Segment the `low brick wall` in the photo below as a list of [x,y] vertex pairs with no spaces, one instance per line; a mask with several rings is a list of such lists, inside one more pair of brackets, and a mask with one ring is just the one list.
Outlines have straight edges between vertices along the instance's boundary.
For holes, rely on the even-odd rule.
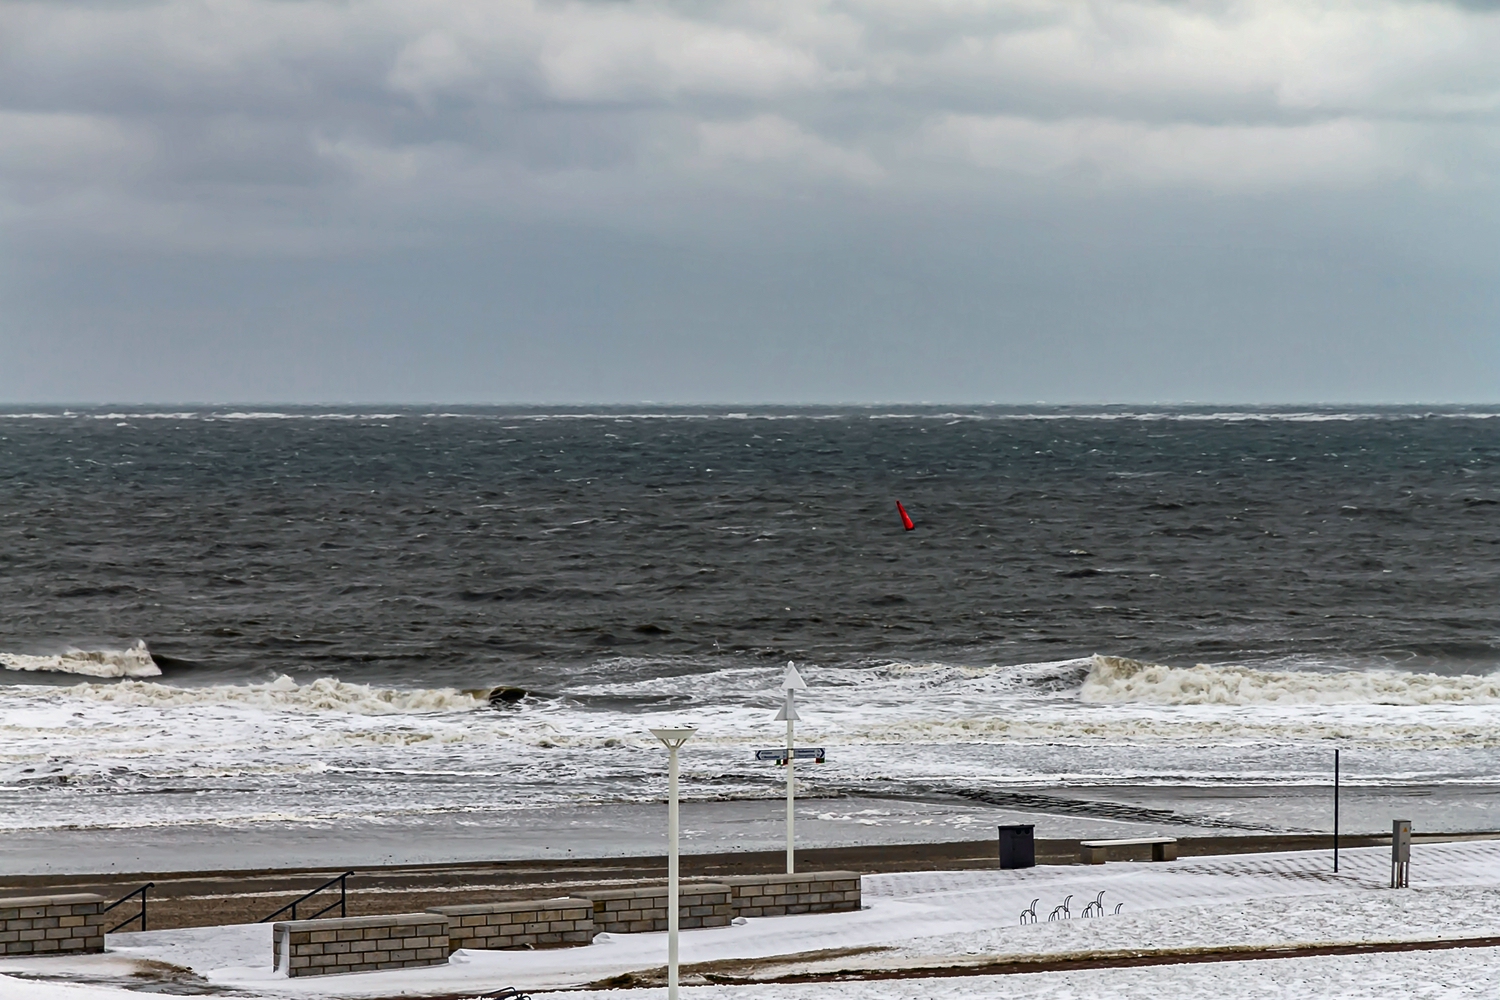
[[446,916],[429,912],[392,915],[279,922],[273,925],[273,959],[276,968],[294,977],[431,966],[447,963],[449,953],[449,924]]
[[93,894],[69,894],[48,896],[0,898],[0,955],[57,953],[99,953],[104,951],[104,916],[102,912],[106,897]]
[[858,911],[861,906],[862,877],[857,872],[816,872],[818,873],[735,876],[722,879],[730,888],[734,916],[754,917],[807,913]]
[[[615,933],[662,931],[667,930],[667,886],[662,884],[617,889],[580,891],[576,894],[593,902],[593,929]],[[679,893],[679,926],[683,929],[706,927],[727,926],[733,918],[729,886],[717,882],[682,884]]]
[[582,898],[563,897],[554,899],[499,902],[486,904],[431,907],[428,912],[444,915],[448,920],[450,949],[498,950],[531,947],[535,948],[586,945],[594,938],[593,901]]

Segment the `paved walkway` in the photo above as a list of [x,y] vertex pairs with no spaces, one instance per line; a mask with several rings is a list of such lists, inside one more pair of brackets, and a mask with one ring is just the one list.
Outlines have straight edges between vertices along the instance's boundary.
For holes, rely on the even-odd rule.
[[[1155,949],[1184,951],[1292,945],[1334,947],[1363,942],[1437,941],[1500,935],[1500,914],[1490,913],[1495,888],[1500,886],[1500,841],[1415,845],[1410,890],[1388,890],[1388,847],[1346,851],[1341,872],[1334,876],[1328,852],[1246,855],[1089,866],[1052,866],[1016,871],[980,870],[878,874],[865,878],[866,908],[856,913],[754,919],[737,926],[683,932],[681,953],[685,972],[761,978],[996,963],[1020,959],[1086,957]],[[589,947],[535,952],[459,952],[448,965],[429,969],[294,980],[271,975],[269,926],[249,925],[111,935],[112,962],[125,957],[184,965],[218,986],[271,996],[376,997],[475,993],[512,985],[530,990],[596,981],[631,972],[649,981],[665,960],[665,934],[602,935]],[[1080,912],[1102,889],[1107,916],[1085,920]],[[1047,921],[1049,911],[1071,893],[1071,919]],[[1023,927],[1017,916],[1035,898],[1041,922]]]

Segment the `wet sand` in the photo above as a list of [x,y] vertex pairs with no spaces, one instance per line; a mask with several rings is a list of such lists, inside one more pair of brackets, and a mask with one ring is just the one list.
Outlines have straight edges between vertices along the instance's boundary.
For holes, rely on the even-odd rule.
[[[447,866],[464,869],[477,863],[516,862],[533,867],[649,858],[665,853],[665,811],[662,803],[580,803],[484,813],[457,809],[424,815],[313,822],[169,822],[147,826],[95,826],[7,831],[0,857],[0,877],[75,879],[83,874],[105,874],[116,883],[134,873],[187,873],[222,870],[315,872]],[[1245,835],[1327,835],[1332,829],[1332,789],[1304,786],[1130,787],[1075,786],[1062,789],[993,788],[971,796],[844,796],[799,798],[796,835],[799,849],[860,850],[904,845],[916,848],[994,838],[997,825],[1032,824],[1039,838],[1063,841],[1168,835],[1180,838],[1215,838]],[[1346,787],[1342,799],[1342,826],[1350,834],[1388,831],[1393,817],[1412,818],[1417,831],[1480,831],[1500,829],[1500,790],[1458,786]],[[778,799],[684,801],[682,852],[699,856],[776,854],[784,843],[784,804]]]
[[[0,858],[0,875],[191,871],[236,868],[363,869],[393,865],[467,864],[476,860],[541,862],[649,857],[666,851],[664,803],[581,803],[474,814],[459,810],[389,819],[382,816],[313,823],[169,823],[144,827],[94,827],[9,831]],[[864,845],[957,842],[993,834],[997,825],[1034,824],[1041,837],[1066,838],[1203,835],[1321,829],[1295,820],[1263,825],[1277,814],[1263,809],[1260,825],[1201,824],[1169,811],[1082,801],[1070,796],[999,791],[1005,805],[943,796],[918,798],[862,796],[798,799],[797,842],[802,848],[838,848]],[[779,799],[689,801],[682,804],[682,852],[700,854],[773,851],[784,844],[784,803]]]

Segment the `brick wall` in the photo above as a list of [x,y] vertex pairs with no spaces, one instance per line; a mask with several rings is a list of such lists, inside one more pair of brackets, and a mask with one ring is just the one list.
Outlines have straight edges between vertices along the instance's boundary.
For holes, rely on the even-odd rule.
[[854,872],[817,872],[819,873],[739,876],[727,877],[722,880],[730,889],[734,916],[754,917],[806,913],[853,911],[861,909],[862,875]]
[[51,953],[98,953],[104,951],[104,916],[101,911],[106,899],[93,893],[47,896],[0,898],[0,955]]
[[[667,929],[667,887],[663,885],[647,885],[618,889],[581,891],[576,894],[593,902],[593,929],[615,933],[662,931]],[[733,917],[729,886],[719,883],[693,883],[679,886],[679,926],[684,929],[729,925]]]
[[[278,922],[273,925],[273,960],[276,968],[294,977],[417,967],[446,964],[449,954],[449,929],[447,916],[428,912],[393,915]],[[283,959],[283,949],[288,949],[289,962]]]
[[501,902],[486,904],[433,907],[427,911],[445,916],[448,920],[450,949],[500,950],[528,947],[563,947],[589,944],[594,937],[593,904],[589,899],[564,897],[553,899]]

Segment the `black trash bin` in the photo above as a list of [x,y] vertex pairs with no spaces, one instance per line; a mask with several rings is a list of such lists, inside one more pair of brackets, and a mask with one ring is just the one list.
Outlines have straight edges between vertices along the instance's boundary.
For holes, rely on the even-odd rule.
[[1034,841],[1034,825],[999,826],[999,860],[1001,869],[1029,868],[1035,866]]

